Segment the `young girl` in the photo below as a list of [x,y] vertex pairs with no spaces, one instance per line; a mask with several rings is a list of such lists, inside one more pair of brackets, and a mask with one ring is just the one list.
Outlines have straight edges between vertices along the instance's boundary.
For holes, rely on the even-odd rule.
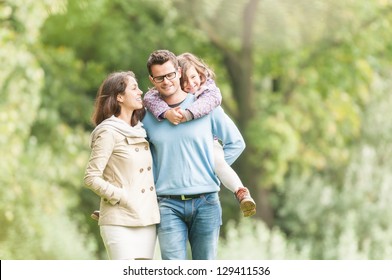
[[[145,94],[144,99],[145,107],[159,120],[167,119],[175,125],[185,121],[196,119],[208,114],[215,108],[220,105],[222,97],[219,89],[214,82],[215,74],[201,59],[190,53],[185,53],[178,56],[179,64],[181,68],[182,75],[180,80],[182,89],[186,92],[193,93],[197,98],[193,104],[184,111],[178,107],[174,108],[169,107],[166,102],[161,99],[157,90],[152,89]],[[236,173],[227,163],[224,158],[223,146],[216,139],[214,142],[215,172],[225,187],[234,193],[245,218],[256,214],[256,205],[250,194],[248,189],[244,187],[240,179]]]

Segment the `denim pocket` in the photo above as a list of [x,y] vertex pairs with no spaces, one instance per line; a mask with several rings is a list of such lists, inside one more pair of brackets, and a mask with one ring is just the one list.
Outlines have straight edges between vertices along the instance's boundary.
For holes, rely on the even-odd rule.
[[164,197],[158,197],[160,196],[157,197],[158,203],[165,202],[163,201],[168,200],[168,198]]
[[212,193],[204,195],[201,197],[205,202],[212,205],[217,204],[219,204],[219,196],[217,192],[213,193]]

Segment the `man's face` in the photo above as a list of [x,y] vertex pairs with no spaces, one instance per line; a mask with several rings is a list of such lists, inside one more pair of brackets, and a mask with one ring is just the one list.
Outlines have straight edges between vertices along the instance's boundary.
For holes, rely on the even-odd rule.
[[152,76],[149,77],[151,82],[152,82],[163,98],[167,98],[181,90],[180,86],[181,68],[176,69],[171,61],[169,61],[161,65],[157,64],[152,66],[151,69]]

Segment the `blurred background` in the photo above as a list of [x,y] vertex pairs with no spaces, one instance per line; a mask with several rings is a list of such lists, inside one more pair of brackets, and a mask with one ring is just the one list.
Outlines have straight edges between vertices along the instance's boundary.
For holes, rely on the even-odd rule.
[[191,52],[201,57],[217,74],[217,83],[223,94],[223,108],[237,124],[245,139],[247,148],[233,166],[257,201],[257,216],[243,218],[233,194],[223,187],[221,193],[224,219],[220,238],[219,259],[390,259],[392,255],[392,33],[392,0],[200,0],[196,1],[178,0],[0,0],[0,259],[107,259],[96,222],[90,218],[90,213],[98,207],[100,199],[83,185],[83,177],[89,154],[89,135],[93,128],[90,121],[95,96],[101,82],[108,73],[118,70],[131,70],[135,72],[141,89],[146,92],[150,86],[146,64],[147,57],[154,49],[169,49],[176,54]]

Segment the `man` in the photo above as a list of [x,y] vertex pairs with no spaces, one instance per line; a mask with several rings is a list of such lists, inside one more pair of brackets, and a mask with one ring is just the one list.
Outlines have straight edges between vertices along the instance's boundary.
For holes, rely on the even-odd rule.
[[[172,124],[168,120],[159,121],[148,112],[143,121],[150,142],[154,165],[153,170],[161,217],[161,222],[158,226],[158,237],[160,245],[162,259],[187,259],[187,243],[188,239],[192,252],[192,259],[198,260],[215,259],[216,257],[222,212],[218,194],[220,182],[214,172],[213,139],[214,134],[221,140],[224,148],[225,158],[229,164],[233,163],[245,148],[244,141],[236,126],[224,112],[220,106],[206,116],[177,126]],[[184,111],[194,100],[194,96],[183,91],[180,86],[181,69],[178,65],[177,57],[171,52],[166,50],[159,50],[150,54],[147,62],[147,66],[150,76],[150,80],[159,92],[162,99],[171,107],[181,107]]]

